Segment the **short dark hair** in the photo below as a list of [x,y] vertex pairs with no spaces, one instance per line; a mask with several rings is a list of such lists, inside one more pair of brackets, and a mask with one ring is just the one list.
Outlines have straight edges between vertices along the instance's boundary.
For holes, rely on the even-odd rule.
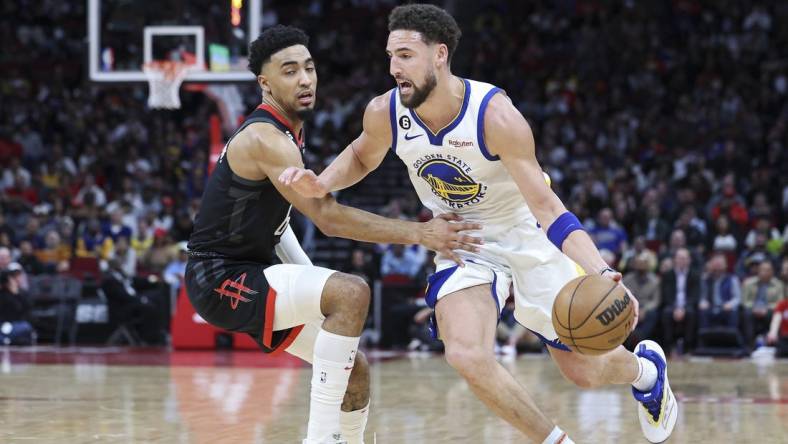
[[262,66],[270,60],[271,55],[285,48],[296,45],[302,45],[307,46],[309,42],[309,38],[304,31],[296,27],[280,25],[276,25],[262,32],[249,46],[249,60],[248,67],[251,72],[258,76],[262,70]]
[[390,14],[388,28],[389,32],[397,30],[408,30],[420,32],[426,44],[442,43],[448,47],[448,62],[450,63],[454,52],[458,45],[462,33],[454,18],[444,10],[436,6],[427,4],[411,4],[395,7]]

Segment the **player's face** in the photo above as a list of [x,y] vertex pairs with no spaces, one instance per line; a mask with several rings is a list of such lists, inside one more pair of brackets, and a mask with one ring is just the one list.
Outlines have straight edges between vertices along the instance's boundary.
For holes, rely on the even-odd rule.
[[437,84],[435,69],[436,63],[445,63],[440,47],[446,45],[426,44],[422,38],[421,32],[402,30],[391,31],[389,35],[386,51],[390,59],[390,72],[398,85],[402,104],[409,108],[417,108],[427,99]]
[[261,87],[280,105],[289,113],[296,115],[302,120],[308,118],[313,111],[316,97],[317,76],[314,62],[308,49],[302,45],[295,45],[283,49],[271,55],[270,61],[264,65],[259,80]]

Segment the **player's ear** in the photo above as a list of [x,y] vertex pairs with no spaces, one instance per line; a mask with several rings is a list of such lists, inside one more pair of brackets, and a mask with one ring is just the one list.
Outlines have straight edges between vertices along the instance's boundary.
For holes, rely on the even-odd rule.
[[437,65],[448,64],[448,49],[447,45],[441,43],[437,45],[436,50],[436,61]]
[[264,93],[269,94],[271,93],[271,89],[269,84],[268,79],[265,75],[261,74],[257,76],[257,80],[259,85]]

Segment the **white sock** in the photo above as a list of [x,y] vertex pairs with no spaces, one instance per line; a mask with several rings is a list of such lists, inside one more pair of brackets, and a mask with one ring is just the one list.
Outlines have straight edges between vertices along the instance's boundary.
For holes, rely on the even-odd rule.
[[349,378],[354,362],[360,338],[343,336],[328,332],[321,328],[315,340],[313,362],[313,374],[311,382],[311,393],[307,440],[319,442],[330,439],[338,439],[340,432],[340,418],[341,406],[347,387]]
[[561,428],[557,426],[555,426],[551,433],[545,439],[542,444],[575,444]]
[[637,359],[639,366],[639,370],[638,375],[632,383],[632,384],[637,390],[645,392],[651,390],[654,386],[657,380],[658,375],[658,371],[655,364],[651,361],[643,357],[638,357]]
[[369,414],[369,409],[370,403],[368,403],[364,408],[349,412],[342,411],[340,414],[340,422],[342,437],[350,444],[363,444],[363,436]]

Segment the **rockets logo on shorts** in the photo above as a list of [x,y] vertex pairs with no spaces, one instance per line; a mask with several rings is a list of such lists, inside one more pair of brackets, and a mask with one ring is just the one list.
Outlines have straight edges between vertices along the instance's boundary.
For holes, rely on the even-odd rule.
[[257,294],[258,292],[245,286],[244,282],[248,273],[244,273],[234,280],[226,279],[219,288],[214,289],[214,292],[218,293],[221,300],[225,296],[230,297],[230,305],[233,310],[237,309],[239,302],[249,302],[252,300],[244,297],[244,293],[251,295]]

